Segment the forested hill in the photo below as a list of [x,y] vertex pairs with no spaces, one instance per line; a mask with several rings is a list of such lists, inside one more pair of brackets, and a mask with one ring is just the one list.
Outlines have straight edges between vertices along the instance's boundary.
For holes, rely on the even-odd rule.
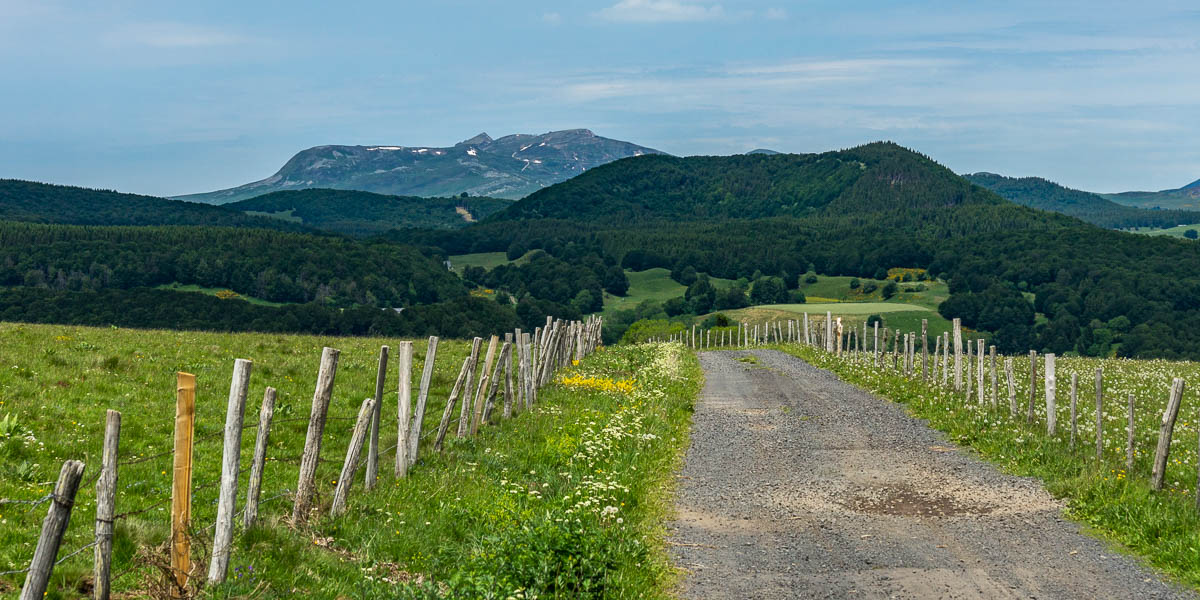
[[318,189],[275,192],[249,199],[224,205],[222,208],[301,223],[312,228],[355,236],[374,235],[393,229],[413,228],[448,229],[462,227],[488,216],[512,204],[511,200],[480,197],[429,198],[408,196],[393,196],[353,190]]
[[1013,178],[986,172],[981,172],[962,176],[971,182],[984,187],[1013,202],[1026,206],[1066,214],[1106,228],[1155,227],[1164,228],[1184,224],[1200,223],[1200,212],[1179,210],[1154,210],[1122,205],[1093,193],[1072,189],[1038,177]]
[[[847,150],[813,155],[763,155],[687,158],[652,156],[620,160],[536,193],[480,224],[453,232],[426,232],[422,241],[452,254],[506,250],[511,258],[536,248],[568,261],[590,247],[633,270],[660,267],[730,279],[780,276],[787,282],[804,273],[868,277],[888,268],[922,268],[950,283],[951,298],[941,306],[945,317],[962,317],[966,326],[995,333],[993,340],[1004,352],[1044,351],[1104,354],[1118,348],[1121,355],[1200,359],[1200,243],[1158,239],[1101,228],[1065,215],[1023,207],[973,184],[926,157],[891,143],[877,143]],[[1034,307],[1046,320],[1037,325]],[[1035,295],[1032,308],[1024,293]]]
[[724,157],[694,157],[646,156],[621,160],[592,170],[573,179],[530,195],[488,219],[487,223],[534,219],[561,219],[588,226],[666,222],[784,217],[801,218],[808,222],[833,219],[844,225],[872,227],[885,217],[894,226],[932,228],[940,233],[973,232],[1015,227],[1038,228],[1066,225],[1073,220],[1018,208],[994,194],[967,181],[928,158],[892,143],[875,143],[847,150],[817,154],[740,155]]
[[156,197],[11,179],[0,179],[0,220],[81,225],[193,225],[231,227],[253,227],[292,231],[305,230],[300,225],[279,220],[252,216],[215,206]]

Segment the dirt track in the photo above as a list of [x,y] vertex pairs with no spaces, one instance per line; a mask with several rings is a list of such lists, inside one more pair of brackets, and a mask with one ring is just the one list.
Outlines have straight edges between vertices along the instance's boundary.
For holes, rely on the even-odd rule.
[[[686,598],[1196,598],[1128,557],[1112,552],[1104,543],[1080,533],[1079,526],[1061,517],[1061,506],[1033,480],[1010,476],[954,447],[941,434],[905,414],[902,408],[873,396],[795,358],[773,351],[703,353],[700,358],[708,380],[696,409],[691,444],[679,484],[678,519],[670,525],[675,565],[685,570],[680,594]],[[753,355],[757,365],[736,360]]]

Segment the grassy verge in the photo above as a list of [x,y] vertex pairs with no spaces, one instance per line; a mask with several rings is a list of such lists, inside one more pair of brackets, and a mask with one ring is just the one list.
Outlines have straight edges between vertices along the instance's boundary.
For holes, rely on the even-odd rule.
[[[1172,377],[1183,377],[1196,382],[1200,364],[1157,361],[1104,360],[1060,356],[1057,367],[1057,432],[1053,437],[1046,434],[1044,397],[1038,393],[1033,424],[1027,424],[1025,416],[1029,392],[1028,358],[1015,359],[1019,414],[1010,416],[1002,365],[1000,407],[964,403],[962,396],[918,379],[909,379],[890,369],[876,370],[865,361],[854,358],[839,359],[812,348],[789,345],[775,347],[834,373],[844,380],[906,406],[910,413],[949,435],[955,442],[970,447],[1008,472],[1040,478],[1052,494],[1067,500],[1069,515],[1091,527],[1098,535],[1136,554],[1186,584],[1200,588],[1200,518],[1195,501],[1197,454],[1196,391],[1188,391],[1175,432],[1164,492],[1153,493],[1148,485],[1159,420],[1166,403],[1166,391]],[[1095,368],[1104,369],[1104,401],[1100,417],[1104,430],[1102,459],[1095,457],[1095,418],[1093,376]],[[1124,464],[1126,436],[1126,398],[1129,393],[1135,394],[1135,468],[1127,471]],[[1070,445],[1070,375],[1079,376],[1079,423],[1076,445]]]
[[[285,525],[291,498],[285,494],[263,505],[260,526],[237,532],[229,583],[204,590],[205,597],[481,597],[619,597],[664,595],[671,580],[660,532],[672,473],[686,444],[691,405],[699,389],[700,374],[694,356],[671,344],[601,350],[542,391],[539,406],[483,428],[477,438],[451,439],[444,454],[431,453],[423,439],[421,459],[404,481],[391,477],[392,453],[382,456],[380,487],[364,493],[360,469],[346,517],[317,519],[301,531]],[[233,358],[254,359],[246,422],[256,422],[258,401],[268,384],[279,390],[263,486],[263,499],[294,489],[321,345],[340,348],[341,355],[318,474],[320,506],[325,514],[359,402],[373,392],[379,346],[396,340],[250,334],[225,334],[0,324],[7,350],[0,374],[0,498],[34,499],[44,495],[65,458],[85,461],[85,483],[96,473],[105,408],[123,411],[121,459],[145,461],[121,466],[116,512],[141,511],[118,520],[114,546],[114,591],[142,598],[161,578],[147,563],[167,537],[174,374],[183,369],[198,375],[194,523],[200,540],[210,539],[217,489],[200,487],[219,476],[220,435]],[[45,509],[0,504],[0,571],[27,566]],[[468,348],[464,342],[442,341],[439,348],[424,432],[436,427],[445,399]],[[82,598],[90,586],[91,552],[86,551],[56,567],[48,598]],[[90,484],[82,486],[61,555],[91,541],[95,490]],[[381,447],[395,444],[395,365],[389,373],[381,430]],[[0,594],[19,587],[21,575],[0,576]],[[247,465],[253,446],[254,430],[244,432],[242,465]],[[419,377],[426,344],[416,343],[414,377]],[[204,543],[197,543],[197,560],[203,560]]]

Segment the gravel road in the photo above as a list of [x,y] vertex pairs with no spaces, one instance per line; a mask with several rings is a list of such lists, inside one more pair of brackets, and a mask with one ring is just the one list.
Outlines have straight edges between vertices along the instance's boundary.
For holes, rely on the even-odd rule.
[[961,450],[902,409],[786,354],[772,351],[702,353],[700,359],[708,380],[695,411],[691,445],[678,483],[677,520],[668,525],[675,564],[684,570],[680,596],[698,599],[737,598],[1197,598],[1131,558],[1116,553],[1061,516],[1062,506],[1034,480],[1007,475]]

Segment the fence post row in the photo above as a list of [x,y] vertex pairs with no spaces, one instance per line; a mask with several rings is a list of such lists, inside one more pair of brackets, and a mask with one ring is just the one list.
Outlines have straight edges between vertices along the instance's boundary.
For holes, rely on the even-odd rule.
[[[502,393],[504,418],[535,405],[538,388],[550,382],[557,368],[585,358],[601,345],[603,320],[594,314],[584,321],[566,322],[548,318],[546,327],[529,332],[506,333],[502,345],[493,334],[476,386],[472,391],[473,376],[478,363],[481,338],[476,338],[447,402],[434,447],[440,451],[455,403],[462,398],[458,435],[474,435],[490,420]],[[177,375],[171,496],[168,593],[173,598],[187,598],[193,570],[190,540],[194,445],[196,377],[180,371]],[[207,583],[218,584],[227,578],[233,539],[244,416],[252,363],[244,358],[235,360],[226,409],[219,497]],[[121,412],[107,410],[100,470],[96,477],[96,511],[93,541],[59,561],[94,547],[93,599],[110,599],[114,523],[117,518],[115,503],[117,485]],[[45,594],[70,517],[84,469],[82,461],[66,460],[52,494],[37,502],[51,501],[19,598],[37,600]],[[381,408],[390,352],[388,346],[381,347],[374,397],[366,398],[360,407],[331,505],[331,516],[344,514],[365,443],[367,448],[364,488],[370,490],[377,485]],[[412,405],[413,342],[399,342],[397,354],[399,367],[395,477],[403,478],[417,459],[423,419],[433,375],[438,337],[430,336],[415,411]],[[322,352],[292,511],[292,524],[303,525],[314,508],[315,477],[340,351],[326,347]],[[249,528],[256,522],[277,394],[274,387],[265,388],[243,509],[243,526]],[[695,346],[711,344],[711,332],[692,330],[689,340]]]

